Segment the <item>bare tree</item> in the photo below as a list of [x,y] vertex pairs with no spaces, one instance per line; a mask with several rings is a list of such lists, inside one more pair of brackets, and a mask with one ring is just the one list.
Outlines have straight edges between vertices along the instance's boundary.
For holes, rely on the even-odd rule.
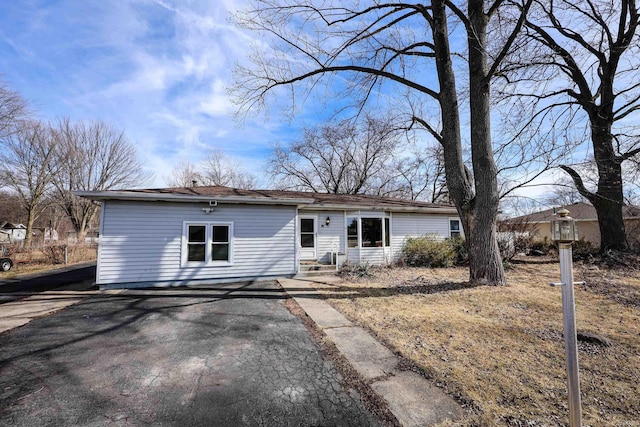
[[306,129],[302,140],[286,146],[276,146],[270,158],[267,170],[277,188],[344,194],[368,194],[417,200],[444,201],[446,197],[446,184],[444,180],[444,165],[441,145],[417,151],[410,132],[396,125],[396,119],[388,115],[380,120],[367,113],[362,118],[330,121],[322,125]]
[[200,171],[198,171],[197,167],[191,163],[186,161],[177,162],[172,169],[171,174],[167,177],[165,179],[166,184],[171,187],[190,187],[198,183],[204,183],[205,181]]
[[508,90],[510,95],[519,99],[527,98],[535,104],[540,115],[552,110],[564,116],[566,132],[576,132],[576,128],[586,129],[597,171],[597,186],[591,189],[585,182],[586,178],[574,164],[581,164],[585,159],[570,160],[561,167],[571,178],[576,188],[596,209],[601,236],[601,252],[610,249],[625,250],[627,246],[622,211],[624,202],[622,164],[640,153],[640,129],[632,118],[640,109],[640,40],[638,29],[640,22],[636,0],[546,0],[536,2],[535,13],[531,13],[526,22],[526,37],[529,42],[502,72],[512,84]]
[[560,207],[568,206],[572,204],[585,201],[586,199],[577,191],[570,178],[561,178],[555,182],[554,188],[551,193],[547,195],[544,199],[545,204],[549,206]]
[[19,123],[24,120],[29,116],[29,111],[27,102],[19,93],[9,89],[4,81],[0,80],[0,140],[2,140],[19,129]]
[[17,194],[26,213],[26,237],[24,243],[25,247],[30,247],[32,238],[34,221],[39,217],[47,206],[46,201],[46,195],[51,189],[51,182],[58,172],[55,156],[57,142],[47,125],[34,121],[23,121],[17,130],[7,137],[0,154],[0,180],[6,183]]
[[257,182],[256,177],[245,171],[240,162],[230,158],[219,148],[216,148],[211,150],[204,161],[197,165],[185,161],[177,163],[172,170],[171,175],[165,178],[167,185],[177,187],[188,187],[194,185],[216,185],[244,189],[255,189]]
[[362,122],[344,120],[305,129],[303,139],[288,146],[276,146],[269,160],[268,172],[280,188],[342,194],[385,194],[391,191],[390,184],[395,173],[392,169],[394,154],[401,144],[398,130],[393,128],[390,120],[378,120],[367,115]]
[[15,223],[21,223],[26,222],[26,216],[23,210],[23,206],[18,195],[14,192],[5,190],[0,192],[0,224],[4,221]]
[[[440,128],[435,127],[431,116],[413,116],[414,122],[421,126],[443,146],[448,192],[460,215],[470,250],[470,281],[500,285],[506,282],[496,237],[496,220],[500,196],[491,133],[491,82],[521,29],[532,0],[486,2],[482,0],[468,0],[466,10],[450,1],[436,0],[423,4],[373,2],[366,5],[327,2],[317,6],[311,1],[284,1],[266,0],[255,2],[252,10],[237,17],[241,26],[273,36],[274,50],[258,52],[252,57],[256,66],[238,69],[236,93],[243,111],[264,105],[268,95],[274,95],[277,88],[285,86],[291,91],[294,109],[300,92],[306,98],[322,83],[333,83],[332,77],[339,75],[347,78],[338,82],[341,95],[356,98],[356,106],[361,108],[377,94],[401,90],[412,94],[419,103],[434,103],[438,107]],[[469,96],[471,170],[465,167],[463,160],[463,141],[455,66],[466,67]],[[462,54],[464,61],[457,61],[450,44],[458,41],[465,36],[468,43]],[[501,11],[507,12],[516,19],[496,22]],[[488,36],[490,22],[497,33],[490,46]],[[462,24],[451,31],[448,22],[450,17]],[[434,79],[429,79],[426,73],[432,70],[436,74]]]
[[211,185],[217,185],[243,189],[251,189],[256,187],[256,178],[244,170],[241,163],[228,157],[221,149],[217,148],[212,150],[204,161],[202,173],[204,180]]
[[58,203],[68,215],[79,240],[83,241],[88,226],[99,210],[99,206],[91,201],[73,195],[73,191],[79,190],[88,191],[99,191],[140,186],[147,182],[149,177],[143,170],[134,146],[122,131],[102,121],[82,122],[73,123],[69,118],[63,118],[58,120],[52,132],[57,142],[55,165],[59,173],[52,175],[52,182],[54,186]]
[[412,155],[404,158],[397,161],[394,168],[397,172],[396,182],[397,188],[392,195],[413,200],[426,200],[432,203],[449,203],[449,198],[446,183],[443,150],[441,145],[427,146],[424,150],[412,153]]

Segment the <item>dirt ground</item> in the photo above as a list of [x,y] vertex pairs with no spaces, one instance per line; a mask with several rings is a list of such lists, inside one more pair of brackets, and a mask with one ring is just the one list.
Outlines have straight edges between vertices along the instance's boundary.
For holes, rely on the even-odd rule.
[[[568,417],[561,297],[561,290],[548,285],[559,280],[559,266],[556,260],[545,258],[522,258],[515,260],[507,272],[509,287],[477,286],[467,283],[468,270],[464,268],[432,269],[406,268],[380,269],[369,279],[350,278],[332,288],[326,295],[329,302],[355,322],[369,329],[383,342],[405,359],[406,368],[420,372],[457,399],[469,410],[464,426],[566,426]],[[578,332],[591,334],[603,339],[603,343],[579,342],[579,355],[583,420],[585,426],[640,426],[640,271],[633,266],[640,266],[634,261],[626,266],[612,268],[592,262],[577,263],[574,269],[575,280],[587,283],[576,287],[576,312]]]

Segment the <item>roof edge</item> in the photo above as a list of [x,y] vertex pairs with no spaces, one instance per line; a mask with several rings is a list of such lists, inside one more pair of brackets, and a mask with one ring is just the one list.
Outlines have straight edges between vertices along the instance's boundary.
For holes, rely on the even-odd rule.
[[434,213],[453,214],[458,215],[457,209],[453,206],[398,206],[388,205],[384,206],[376,205],[362,205],[338,204],[329,204],[315,203],[315,204],[301,207],[302,209],[315,211],[332,210],[359,211],[368,210],[399,212],[423,212]]
[[241,196],[214,196],[173,194],[151,193],[143,193],[127,191],[113,191],[74,191],[73,194],[79,197],[97,201],[115,200],[136,201],[156,201],[179,202],[208,202],[213,201],[225,203],[252,204],[289,205],[303,205],[313,203],[313,199],[307,198],[277,198],[263,197]]

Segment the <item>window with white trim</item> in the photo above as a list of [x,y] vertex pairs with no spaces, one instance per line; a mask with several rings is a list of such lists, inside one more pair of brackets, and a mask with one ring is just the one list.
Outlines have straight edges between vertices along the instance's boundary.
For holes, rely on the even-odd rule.
[[388,217],[360,217],[350,216],[346,218],[347,224],[347,240],[349,248],[363,248],[390,247],[390,222]]
[[385,217],[384,219],[385,233],[385,241],[384,246],[386,247],[390,247],[390,243],[391,239],[390,238],[390,219],[389,217]]
[[450,237],[453,238],[458,238],[462,237],[461,224],[459,219],[450,219],[449,222],[449,229]]
[[182,258],[184,266],[217,266],[232,265],[233,256],[233,223],[227,222],[185,223],[184,222]]
[[358,247],[359,243],[358,222],[358,217],[347,217],[347,239],[349,248],[354,248]]
[[383,247],[383,241],[382,218],[361,218],[362,236],[362,247]]

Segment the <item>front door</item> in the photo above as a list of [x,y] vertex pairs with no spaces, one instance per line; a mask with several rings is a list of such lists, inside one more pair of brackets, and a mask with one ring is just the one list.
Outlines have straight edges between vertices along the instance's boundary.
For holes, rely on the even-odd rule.
[[300,255],[300,260],[317,260],[316,247],[316,234],[317,222],[316,217],[306,216],[299,216],[299,233]]

